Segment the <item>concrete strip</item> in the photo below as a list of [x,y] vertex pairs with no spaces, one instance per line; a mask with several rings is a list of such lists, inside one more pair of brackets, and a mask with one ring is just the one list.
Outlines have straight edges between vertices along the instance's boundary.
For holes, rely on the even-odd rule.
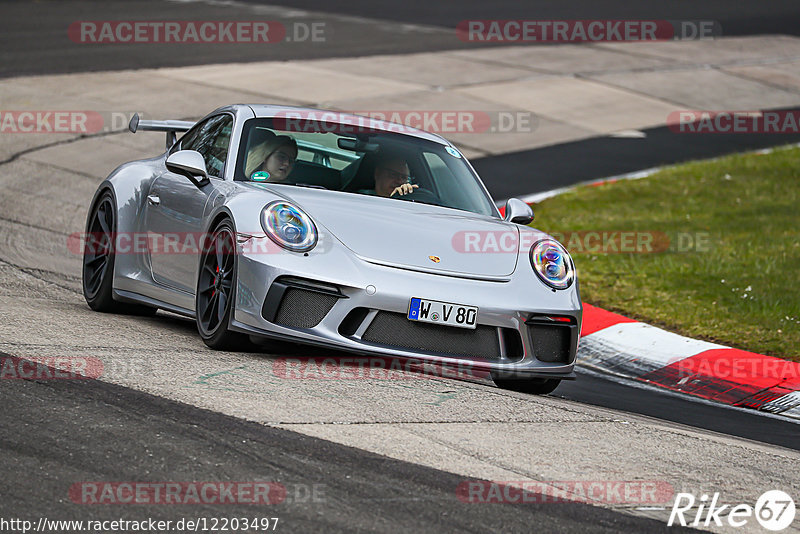
[[522,66],[529,68],[532,73],[569,75],[579,73],[651,70],[673,65],[677,62],[670,58],[649,57],[636,54],[637,47],[621,47],[617,49],[606,49],[591,45],[562,44],[564,45],[534,46],[509,46],[447,52],[449,56],[485,62],[487,65]]
[[[37,173],[41,178],[50,177],[54,179],[52,167],[63,168],[65,173],[72,169],[79,170],[81,175],[95,178],[95,186],[113,171],[119,163],[131,160],[152,157],[165,151],[165,137],[163,133],[140,132],[134,135],[127,131],[100,137],[80,139],[68,144],[61,144],[41,149],[25,155],[21,159],[25,161],[49,165],[48,170]],[[97,158],[97,152],[103,152],[104,158]],[[39,174],[44,172],[48,173],[45,175]]]
[[[800,91],[789,91],[770,86],[760,82],[712,69],[694,69],[663,72],[608,74],[592,76],[592,79],[642,95],[648,95],[670,103],[673,110],[687,109],[708,110],[754,110],[796,106],[800,100]],[[666,123],[666,115],[659,122]]]
[[[461,55],[440,52],[413,54],[399,56],[395,55],[316,60],[305,62],[308,66],[336,72],[394,80],[405,84],[410,83],[445,88],[462,85],[517,79],[531,75],[531,71],[519,65],[504,65],[498,62],[482,61],[474,49]],[[445,78],[441,73],[449,73]]]
[[709,40],[646,42],[635,43],[635,47],[629,46],[633,43],[610,42],[594,45],[603,49],[634,53],[640,56],[670,61],[685,65],[708,65],[749,64],[793,60],[800,58],[800,39],[790,36],[771,35],[767,36],[753,36],[724,38]]
[[596,82],[569,77],[553,76],[523,81],[481,85],[457,89],[458,92],[493,102],[529,110],[555,121],[600,134],[626,129],[636,129],[665,123],[667,115],[675,108],[658,100]]
[[[86,207],[102,178],[92,179],[66,170],[22,160],[7,165],[8,173],[0,174],[0,183],[4,192],[0,197],[0,223],[5,224],[16,224],[18,226],[3,234],[6,239],[18,239],[25,245],[23,237],[27,226],[31,226],[51,234],[66,237],[69,233],[83,230],[86,213]],[[11,246],[6,249],[6,258],[10,253],[14,259],[21,249]],[[47,213],[41,212],[43,203],[47,204],[51,210]],[[64,188],[68,182],[70,190],[69,194],[65,194]],[[64,241],[60,246],[67,246]]]
[[410,81],[402,82],[357,74],[350,74],[331,69],[308,65],[303,62],[267,62],[258,64],[209,65],[158,70],[159,74],[170,79],[193,83],[198,81],[204,85],[222,88],[239,87],[249,92],[265,96],[275,96],[282,99],[309,105],[323,105],[330,101],[368,96],[387,96],[399,93],[423,89],[422,85]]
[[721,70],[741,77],[757,81],[761,83],[776,87],[782,88],[788,91],[800,92],[800,61],[794,61],[792,62],[780,63],[772,65],[746,66],[740,66],[724,67]]

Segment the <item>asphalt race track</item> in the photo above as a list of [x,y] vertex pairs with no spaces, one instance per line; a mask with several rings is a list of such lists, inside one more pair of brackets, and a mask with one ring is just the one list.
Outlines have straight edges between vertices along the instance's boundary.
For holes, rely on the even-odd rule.
[[[458,499],[457,488],[469,480],[608,481],[654,480],[694,494],[722,492],[726,503],[753,502],[763,491],[780,487],[799,496],[800,425],[783,419],[701,402],[650,388],[621,384],[579,370],[578,381],[563,383],[552,396],[537,397],[498,389],[488,382],[405,376],[400,380],[286,380],[275,372],[275,362],[285,357],[330,355],[319,349],[227,353],[208,350],[196,334],[194,322],[161,311],[155,318],[93,314],[81,295],[80,256],[64,250],[69,233],[81,227],[101,169],[111,169],[125,159],[160,152],[163,138],[116,133],[37,144],[11,152],[0,164],[0,359],[18,362],[18,358],[91,357],[104,362],[102,380],[0,379],[0,519],[178,519],[190,517],[280,517],[279,532],[668,532],[666,503],[575,502],[547,503],[468,503]],[[577,1],[564,6],[549,2],[398,2],[383,0],[340,3],[300,0],[282,6],[247,0],[232,3],[141,0],[132,2],[5,2],[0,7],[0,88],[7,77],[222,63],[396,54],[462,48],[451,29],[459,20],[475,18],[555,18],[614,18],[713,19],[721,22],[728,35],[799,34],[796,2],[608,2]],[[800,136],[673,136],[664,128],[650,128],[643,138],[599,137],[473,161],[496,199],[533,193],[513,177],[524,176],[543,190],[669,163],[800,141]],[[63,29],[75,20],[169,19],[241,20],[263,3],[263,16],[308,23],[323,20],[334,30],[327,47],[275,44],[264,50],[238,45],[199,47],[149,45],[147,54],[126,45],[87,48],[68,40]],[[286,487],[285,501],[266,507],[247,505],[82,505],[71,501],[70,487],[88,481],[270,481]],[[74,168],[73,162],[92,158],[92,168]],[[763,532],[755,524],[735,532]],[[59,89],[33,86],[31,94]]]
[[[388,458],[288,431],[248,422],[102,382],[88,381],[76,385],[62,382],[16,381],[0,389],[0,400],[6,408],[0,423],[5,485],[0,515],[28,517],[45,513],[49,518],[70,519],[86,518],[65,498],[53,503],[53,496],[67,496],[70,480],[139,480],[145,471],[152,480],[205,481],[225,477],[230,480],[255,480],[285,483],[286,501],[255,513],[251,504],[226,507],[223,513],[229,517],[276,516],[284,519],[277,527],[288,532],[489,532],[524,532],[533,525],[542,531],[603,533],[673,531],[661,523],[579,503],[532,503],[521,507],[505,504],[477,506],[454,499],[454,490],[462,480],[457,475]],[[142,506],[136,508],[137,517],[152,517],[160,520],[220,516],[219,508],[208,506]],[[126,512],[124,505],[94,507],[91,519],[113,520]],[[11,483],[33,477],[38,481],[34,494],[20,494]],[[10,423],[25,421],[25,433],[17,432]]]
[[[252,6],[229,6],[216,2],[175,2],[155,0],[117,1],[107,2],[5,2],[1,8],[6,15],[0,21],[0,56],[2,60],[0,76],[5,77],[25,74],[97,71],[234,62],[321,58],[416,52],[470,46],[459,41],[452,29],[426,26],[404,27],[392,22],[380,23],[367,19],[336,15],[329,12],[330,6],[325,6],[325,13],[304,12],[292,7],[268,7],[263,11],[254,11]],[[71,41],[63,29],[73,22],[85,20],[146,20],[145,13],[155,20],[252,20],[255,13],[259,19],[290,21],[294,24],[324,23],[328,35],[324,47],[315,42],[283,42],[254,47],[247,44],[228,44],[217,46],[174,46],[167,44],[150,44],[145,55],[137,45],[120,44],[110,47],[93,47]],[[187,18],[187,8],[192,15]]]
[[[238,2],[169,1],[145,0],[96,2],[51,0],[39,2],[20,1],[3,2],[0,12],[0,77],[31,74],[97,71],[234,62],[361,56],[474,47],[475,43],[462,43],[453,32],[459,21],[471,19],[594,19],[613,19],[714,20],[721,24],[725,35],[800,34],[797,23],[796,2],[789,0],[727,2],[723,0],[695,2],[649,0],[632,3],[621,0],[600,3],[587,0],[554,3],[544,0],[531,2],[470,0],[466,2],[400,2],[392,0],[345,2],[297,0],[276,8],[275,3],[253,0]],[[330,37],[323,48],[312,42],[273,43],[262,48],[243,45],[208,46],[204,47],[151,44],[146,55],[135,45],[120,44],[104,48],[89,47],[71,41],[63,29],[73,22],[85,20],[174,20],[246,20],[254,11],[240,7],[246,5],[264,8],[260,18],[290,19],[299,23],[324,22],[330,30]]]
[[[542,148],[482,158],[474,161],[474,165],[495,200],[500,200],[563,187],[587,181],[621,175],[659,166],[747,151],[800,142],[800,135],[788,134],[742,134],[734,136],[710,134],[676,135],[665,126],[642,130],[644,137],[629,138],[604,136],[547,146]],[[535,183],[537,191],[530,191],[530,183]]]
[[[670,20],[687,19],[708,19],[720,22],[726,35],[784,34],[797,35],[799,30],[793,19],[796,15],[796,5],[789,0],[775,1],[768,4],[751,0],[744,1],[733,4],[724,0],[711,0],[700,3],[691,3],[674,0],[661,1],[647,0],[633,3],[617,0],[602,2],[583,0],[555,3],[545,0],[524,1],[504,0],[489,3],[478,0],[460,1],[457,6],[445,1],[401,3],[390,0],[359,0],[333,6],[322,0],[295,0],[291,2],[276,2],[292,7],[318,11],[333,11],[337,13],[416,24],[425,24],[446,27],[455,27],[461,20],[504,19],[524,19],[534,17],[541,20],[580,19],[599,19],[620,20],[641,18]],[[265,4],[265,0],[243,0],[248,3]]]
[[797,427],[776,416],[767,416],[743,409],[724,407],[714,403],[689,399],[682,395],[661,391],[655,386],[632,385],[610,381],[599,375],[578,371],[579,379],[572,382],[563,382],[553,394],[558,397],[584,403],[638,414],[729,435],[776,445],[800,451]]

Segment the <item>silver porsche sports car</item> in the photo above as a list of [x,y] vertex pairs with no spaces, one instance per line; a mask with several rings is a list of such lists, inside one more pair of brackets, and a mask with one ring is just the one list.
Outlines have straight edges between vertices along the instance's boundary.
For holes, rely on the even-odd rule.
[[530,227],[534,214],[528,205],[513,198],[499,211],[471,165],[455,146],[439,136],[405,126],[342,113],[284,106],[234,105],[218,109],[198,122],[130,120],[130,131],[166,131],[167,151],[155,158],[124,163],[100,184],[88,212],[83,266],[83,291],[90,308],[102,312],[153,313],[160,309],[194,318],[203,341],[213,349],[230,349],[252,338],[313,344],[358,354],[466,366],[489,372],[497,385],[535,393],[549,393],[564,379],[572,379],[582,313],[575,268],[568,252],[553,238]]

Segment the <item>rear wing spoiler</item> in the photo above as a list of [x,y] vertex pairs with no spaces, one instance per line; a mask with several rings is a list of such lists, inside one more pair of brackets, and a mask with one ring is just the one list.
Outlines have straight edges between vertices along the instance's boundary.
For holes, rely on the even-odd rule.
[[140,130],[143,131],[157,131],[166,132],[166,147],[169,148],[176,142],[176,132],[185,132],[195,125],[195,122],[174,120],[155,121],[149,120],[140,120],[138,113],[135,113],[131,119],[128,127],[131,133],[135,133]]

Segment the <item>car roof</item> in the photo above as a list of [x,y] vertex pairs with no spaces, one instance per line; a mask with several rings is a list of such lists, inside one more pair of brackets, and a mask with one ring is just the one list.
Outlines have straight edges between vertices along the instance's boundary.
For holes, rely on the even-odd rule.
[[369,129],[410,136],[435,142],[444,145],[452,144],[441,136],[402,124],[386,121],[340,111],[304,107],[280,105],[254,104],[245,105],[240,103],[239,105],[228,106],[220,109],[227,109],[243,107],[249,107],[257,118],[270,118],[278,116],[282,113],[291,113],[293,117],[323,121],[327,123],[350,125],[368,125]]

